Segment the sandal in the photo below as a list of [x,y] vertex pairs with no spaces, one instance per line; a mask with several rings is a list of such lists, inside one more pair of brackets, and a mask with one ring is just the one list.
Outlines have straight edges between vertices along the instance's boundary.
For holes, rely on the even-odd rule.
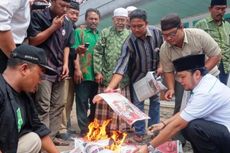
[[54,138],[53,141],[53,143],[57,146],[69,146],[69,142],[66,141],[62,139],[58,138]]

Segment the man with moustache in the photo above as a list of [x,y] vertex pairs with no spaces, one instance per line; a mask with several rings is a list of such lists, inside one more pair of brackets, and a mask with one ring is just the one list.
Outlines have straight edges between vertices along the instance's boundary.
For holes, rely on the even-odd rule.
[[73,26],[71,22],[66,18],[66,12],[69,7],[69,0],[51,0],[51,7],[41,10],[32,11],[31,18],[31,22],[28,31],[29,39],[29,43],[35,46],[42,48],[46,51],[49,66],[57,70],[59,72],[55,75],[45,74],[42,79],[35,96],[36,106],[40,118],[42,122],[46,124],[46,126],[50,128],[51,132],[51,136],[53,140],[56,145],[68,145],[68,143],[62,140],[55,137],[61,125],[61,117],[64,107],[64,98],[61,93],[64,93],[64,79],[69,75],[69,71],[68,64],[70,48],[74,42],[73,33]]
[[[99,39],[99,32],[97,29],[100,19],[100,12],[96,9],[90,8],[86,10],[85,16],[86,28],[79,28],[75,30],[75,42],[72,48],[76,48],[77,53],[82,52],[86,52],[83,54],[78,54],[76,57],[75,62],[74,79],[76,83],[76,89],[75,87],[76,97],[76,102],[77,116],[79,127],[81,131],[81,135],[85,135],[88,130],[88,123],[94,120],[95,108],[96,106],[92,102],[93,97],[97,94],[98,86],[98,85],[95,81],[93,62],[94,48],[98,39]],[[90,109],[90,113],[89,116],[87,115],[88,109]]]
[[[128,11],[124,8],[118,8],[114,10],[112,21],[113,21],[113,26],[107,27],[101,31],[100,38],[95,47],[94,52],[95,50],[94,57],[94,69],[96,82],[99,84],[99,93],[103,93],[106,88],[112,77],[114,68],[116,65],[121,53],[121,47],[124,42],[131,32],[126,28],[128,20]],[[130,128],[127,123],[114,113],[114,111],[105,103],[98,103],[96,109],[95,118],[97,118],[101,123],[105,120],[112,119],[110,123],[107,127],[108,131],[112,132],[112,130],[118,130],[122,131]],[[130,100],[129,81],[127,76],[119,85],[122,94]]]
[[222,58],[220,62],[219,67],[220,72],[219,77],[220,81],[224,83],[226,85],[229,77],[230,67],[230,23],[224,20],[223,17],[227,8],[227,1],[225,0],[211,0],[211,3],[209,8],[210,16],[206,17],[206,18],[201,20],[196,23],[195,27],[198,28],[202,29],[211,35],[213,39],[217,42],[221,49]]

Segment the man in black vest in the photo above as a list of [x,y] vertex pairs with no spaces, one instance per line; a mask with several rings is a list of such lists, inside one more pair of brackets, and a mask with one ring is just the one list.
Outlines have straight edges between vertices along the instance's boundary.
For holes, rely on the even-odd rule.
[[44,50],[39,48],[27,45],[21,45],[15,49],[9,57],[7,67],[3,73],[0,77],[0,133],[0,152],[7,153],[36,153],[40,152],[41,148],[50,153],[57,153],[59,152],[56,148],[51,139],[48,135],[50,131],[44,124],[40,122],[32,99],[27,92],[35,92],[37,86],[40,81],[44,71],[47,73],[52,74],[57,73],[53,69],[47,66],[47,58]]

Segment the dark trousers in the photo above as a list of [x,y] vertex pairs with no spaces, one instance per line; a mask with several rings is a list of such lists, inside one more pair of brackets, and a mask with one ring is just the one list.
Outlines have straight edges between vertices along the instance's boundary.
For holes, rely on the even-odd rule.
[[183,86],[177,81],[175,81],[175,103],[174,114],[178,113],[180,110],[181,105],[183,96],[184,90]]
[[226,127],[222,125],[212,122],[201,119],[197,119],[190,122],[186,128],[182,130],[182,132],[185,138],[191,143],[194,153],[229,153],[230,151],[230,133]]
[[[88,124],[94,120],[95,114],[96,105],[92,103],[92,100],[97,93],[98,89],[98,85],[96,82],[92,81],[84,81],[81,83],[76,85],[76,104],[77,116],[78,124],[82,134],[85,134],[88,130]],[[90,113],[89,116],[87,115],[88,109],[90,109]]]
[[219,76],[219,80],[226,85],[227,85],[228,80],[229,76],[229,73],[225,73],[223,63],[221,60],[219,67],[220,72]]

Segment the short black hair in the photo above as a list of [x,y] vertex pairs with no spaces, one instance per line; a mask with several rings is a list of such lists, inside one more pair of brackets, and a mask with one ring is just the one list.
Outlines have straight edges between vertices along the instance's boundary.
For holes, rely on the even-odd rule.
[[143,20],[147,22],[147,14],[145,10],[139,9],[137,9],[133,11],[129,14],[130,21],[135,18],[138,18]]
[[92,8],[90,8],[86,10],[85,16],[85,20],[86,20],[90,12],[95,12],[99,17],[100,18],[101,18],[101,14],[100,14],[99,10]]

